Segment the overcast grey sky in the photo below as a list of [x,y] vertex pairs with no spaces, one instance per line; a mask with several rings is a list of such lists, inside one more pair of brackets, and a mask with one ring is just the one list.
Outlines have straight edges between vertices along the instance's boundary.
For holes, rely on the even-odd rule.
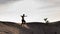
[[44,19],[45,18],[49,18],[47,19],[51,22],[56,21],[60,21],[60,0],[0,0],[0,20],[3,21],[8,21],[17,22],[21,22],[21,17],[19,16],[23,14],[23,13],[27,15],[28,16],[24,19],[28,22],[44,22],[43,18]]

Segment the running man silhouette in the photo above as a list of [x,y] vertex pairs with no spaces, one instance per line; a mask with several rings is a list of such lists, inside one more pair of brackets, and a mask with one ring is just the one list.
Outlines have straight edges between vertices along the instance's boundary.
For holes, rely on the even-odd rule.
[[45,18],[44,20],[46,23],[46,24],[50,21],[46,20],[49,18]]
[[25,24],[26,22],[24,19],[24,17],[26,17],[24,13],[21,17],[22,17],[22,24]]
[[21,26],[26,28],[29,29],[29,27],[27,25],[25,19],[24,21],[24,17],[26,17],[24,13],[21,17],[22,17],[22,18],[21,22],[22,20]]

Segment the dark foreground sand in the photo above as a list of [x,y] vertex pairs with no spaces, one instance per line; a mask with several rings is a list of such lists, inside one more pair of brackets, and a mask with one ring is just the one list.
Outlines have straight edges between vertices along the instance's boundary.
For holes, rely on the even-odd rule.
[[60,21],[55,22],[46,24],[47,23],[37,22],[31,22],[27,23],[22,26],[20,24],[12,22],[8,22],[0,21],[0,34],[60,34]]

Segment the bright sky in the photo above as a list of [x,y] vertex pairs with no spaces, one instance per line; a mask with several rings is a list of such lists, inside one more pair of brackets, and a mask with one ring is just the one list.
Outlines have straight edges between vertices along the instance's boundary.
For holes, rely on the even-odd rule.
[[[42,19],[47,18],[49,18],[47,19],[51,22],[58,21],[60,21],[60,0],[18,0],[20,1],[16,0],[17,1],[12,0],[6,1],[8,0],[4,1],[4,0],[1,2],[0,3],[0,21],[6,21],[17,22],[21,22],[21,17],[20,17],[22,14],[26,14],[27,18],[26,16],[25,19],[27,22],[44,22],[44,20]],[[1,0],[0,0],[0,1],[1,1]]]

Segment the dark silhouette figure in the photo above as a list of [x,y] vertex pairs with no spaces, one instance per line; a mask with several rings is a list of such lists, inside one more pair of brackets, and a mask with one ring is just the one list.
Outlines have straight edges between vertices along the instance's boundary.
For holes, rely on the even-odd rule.
[[25,24],[26,22],[24,19],[24,17],[26,17],[24,13],[21,17],[22,17],[22,24]]
[[57,32],[54,33],[57,34]]
[[47,19],[49,18],[45,18],[44,20],[46,23],[47,25],[49,22]]

